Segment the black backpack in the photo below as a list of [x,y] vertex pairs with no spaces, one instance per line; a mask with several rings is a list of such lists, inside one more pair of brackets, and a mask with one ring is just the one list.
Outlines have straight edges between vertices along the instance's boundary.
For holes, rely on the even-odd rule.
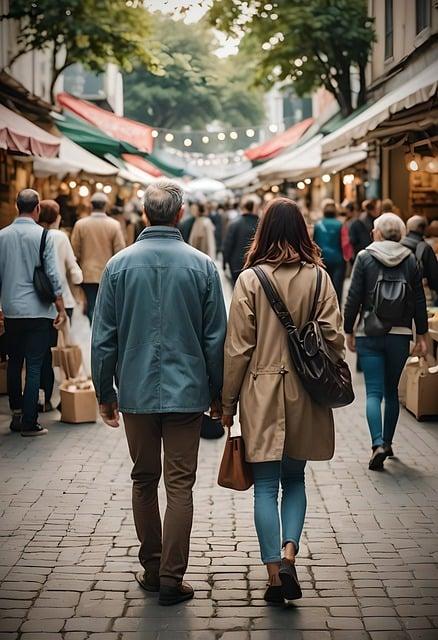
[[364,314],[365,334],[369,336],[375,336],[384,335],[390,331],[401,319],[413,314],[414,308],[414,299],[412,287],[409,281],[408,262],[408,257],[396,267],[387,267],[381,264],[378,260],[374,258],[379,263],[379,275],[373,293],[373,299],[372,308]]

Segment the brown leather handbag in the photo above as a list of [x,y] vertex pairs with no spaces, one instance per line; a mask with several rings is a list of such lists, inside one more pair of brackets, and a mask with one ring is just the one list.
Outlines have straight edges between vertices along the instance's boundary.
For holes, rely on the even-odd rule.
[[246,461],[245,456],[245,448],[242,436],[232,437],[228,434],[218,475],[218,484],[223,487],[240,491],[244,491],[250,488],[254,482],[251,464]]

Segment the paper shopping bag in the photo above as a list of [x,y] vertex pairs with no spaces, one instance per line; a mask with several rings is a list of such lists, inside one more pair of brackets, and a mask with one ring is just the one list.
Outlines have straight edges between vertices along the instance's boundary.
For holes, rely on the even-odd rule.
[[410,366],[406,369],[407,373],[406,378],[406,408],[418,419],[428,416],[438,415],[438,366],[428,366],[427,362],[421,357],[416,366]]
[[69,423],[83,423],[96,422],[97,418],[97,402],[94,387],[90,379],[84,378],[77,378],[63,381],[60,386],[61,406],[61,421]]
[[70,340],[66,329],[61,329],[58,333],[58,345],[52,348],[52,362],[53,366],[60,367],[63,371],[66,379],[75,378],[78,376],[83,361],[82,352],[78,345],[69,344]]

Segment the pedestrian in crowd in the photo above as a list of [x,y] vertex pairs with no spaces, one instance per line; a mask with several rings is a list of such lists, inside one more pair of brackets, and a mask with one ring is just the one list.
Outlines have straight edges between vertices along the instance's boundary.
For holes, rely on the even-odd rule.
[[325,267],[333,283],[340,305],[342,301],[343,286],[345,277],[346,265],[344,258],[342,244],[342,223],[338,218],[338,213],[335,201],[331,199],[327,199],[323,204],[323,218],[316,223],[314,229],[314,240],[321,250]]
[[223,239],[225,238],[230,220],[229,221],[228,211],[225,207],[225,206],[221,204],[219,205],[218,206],[217,211],[221,219],[221,227],[222,237],[221,252],[222,250]]
[[198,210],[198,204],[195,202],[188,202],[188,211],[186,207],[186,209],[181,220],[178,225],[178,228],[185,242],[189,243],[189,238],[196,218],[195,213],[197,216]]
[[224,269],[229,265],[231,273],[233,284],[235,284],[243,268],[246,253],[254,237],[259,221],[257,210],[260,202],[258,196],[252,195],[243,199],[241,207],[241,214],[234,220],[229,223],[223,246],[223,259]]
[[[319,248],[310,238],[303,216],[295,203],[287,198],[275,198],[267,206],[246,259],[245,267],[237,281],[231,304],[225,349],[224,382],[222,397],[223,425],[232,428],[238,402],[240,409],[240,422],[247,461],[253,464],[255,523],[263,562],[267,568],[269,585],[264,597],[266,601],[277,603],[302,597],[295,566],[306,510],[306,498],[304,472],[307,460],[328,460],[334,455],[334,427],[332,410],[315,403],[305,390],[290,360],[287,336],[271,306],[252,267],[260,264],[279,292],[299,329],[307,321],[314,303],[317,284],[317,271],[322,265]],[[322,287],[316,306],[316,316],[333,357],[342,357],[344,349],[341,317],[335,291],[328,274],[322,269]],[[281,529],[277,502],[280,482],[282,486]]]
[[189,236],[188,243],[193,247],[204,253],[212,259],[216,258],[215,226],[207,214],[205,205],[201,203],[197,203],[192,209],[194,219],[191,228]]
[[[57,261],[54,242],[50,232],[47,236],[42,265],[40,261],[40,251],[43,229],[37,224],[40,213],[39,193],[31,189],[25,189],[19,192],[16,201],[18,216],[11,224],[0,231],[0,294],[4,319],[8,357],[7,382],[10,408],[12,413],[11,431],[20,432],[22,436],[38,436],[46,434],[47,430],[38,423],[38,400],[42,366],[49,344],[52,325],[58,330],[66,320],[62,291],[62,285],[57,266]],[[43,302],[38,295],[34,285],[34,273],[37,266],[42,266],[56,297],[55,302]],[[22,385],[22,374],[23,364],[25,364],[25,383],[23,392]]]
[[387,198],[382,200],[381,207],[381,213],[395,213],[394,209],[394,205],[393,201],[389,198]]
[[71,238],[72,247],[83,273],[83,281],[82,286],[86,299],[86,313],[91,325],[99,285],[105,265],[112,256],[125,247],[125,243],[119,222],[108,217],[105,212],[109,202],[105,194],[97,192],[91,197],[92,212],[90,216],[77,221],[74,227]]
[[[366,413],[372,444],[372,455],[368,465],[371,470],[382,470],[385,459],[393,455],[392,443],[399,414],[398,383],[409,353],[410,342],[413,334],[412,324],[414,319],[416,334],[416,351],[424,356],[427,351],[425,336],[428,329],[426,302],[419,269],[411,250],[399,243],[405,233],[405,225],[399,217],[388,212],[375,220],[373,231],[374,242],[366,249],[360,252],[356,259],[344,314],[344,328],[347,335],[347,345],[351,351],[357,351],[361,367],[365,375],[366,391]],[[383,421],[381,405],[385,401]],[[357,317],[360,324],[355,328]]]
[[222,249],[223,232],[222,231],[222,218],[220,214],[219,214],[217,202],[208,203],[208,215],[214,226],[214,231],[216,246],[216,252],[219,253]]
[[365,249],[371,242],[372,238],[371,237],[374,221],[380,214],[380,201],[373,199],[364,202],[363,205],[364,210],[360,216],[351,223],[350,230],[350,239],[353,249],[355,258],[361,250]]
[[424,216],[414,215],[407,220],[407,235],[403,238],[402,243],[405,247],[409,248],[415,256],[417,261],[421,268],[422,277],[425,279],[430,290],[434,292],[437,297],[438,293],[438,261],[433,249],[425,240],[425,234],[428,224],[427,220]]
[[349,271],[354,257],[354,252],[350,237],[350,227],[357,214],[356,206],[354,202],[347,202],[344,206],[344,210],[343,223],[341,233],[341,240],[343,255],[345,262]]
[[[58,272],[60,277],[65,308],[68,318],[72,318],[75,300],[69,284],[78,285],[82,283],[83,277],[82,271],[78,265],[69,240],[66,234],[59,230],[61,219],[59,205],[55,200],[41,200],[40,209],[39,224],[50,231],[50,235],[54,243]],[[38,406],[40,412],[48,412],[53,410],[51,399],[53,391],[54,379],[51,348],[56,346],[58,338],[58,330],[52,326],[50,330],[50,342],[43,362],[40,387],[44,392],[45,399],[44,404]]]
[[[149,224],[134,244],[109,261],[104,273],[97,301],[92,339],[92,374],[103,420],[111,427],[119,427],[119,410],[123,413],[129,449],[134,464],[132,472],[134,521],[140,542],[139,560],[144,570],[137,574],[138,583],[147,591],[159,591],[159,603],[163,605],[175,604],[193,597],[193,588],[182,580],[187,567],[193,508],[192,489],[196,476],[197,458],[203,412],[211,406],[212,417],[219,417],[223,367],[223,347],[226,329],[226,315],[219,276],[213,261],[184,242],[177,226],[183,211],[183,191],[177,184],[162,180],[147,187],[144,198],[144,211]],[[162,535],[157,493],[161,472],[161,440],[164,446],[164,480],[167,496],[167,507]],[[117,379],[118,395],[113,388]]]

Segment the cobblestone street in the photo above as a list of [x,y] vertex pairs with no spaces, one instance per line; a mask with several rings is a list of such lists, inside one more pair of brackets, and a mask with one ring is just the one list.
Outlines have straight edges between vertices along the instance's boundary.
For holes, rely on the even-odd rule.
[[297,604],[278,609],[264,605],[265,570],[261,565],[252,517],[252,492],[240,494],[216,486],[217,466],[224,442],[202,441],[195,495],[195,513],[190,564],[187,578],[197,590],[194,601],[170,609],[158,607],[155,596],[142,591],[133,577],[138,568],[137,543],[130,506],[130,462],[123,430],[112,430],[100,424],[69,425],[56,422],[57,413],[48,414],[49,436],[29,440],[9,432],[6,397],[0,398],[1,484],[0,639],[45,640],[187,640],[435,640],[438,636],[438,465],[438,424],[417,422],[403,410],[395,442],[396,459],[387,462],[384,473],[369,472],[367,466],[369,452],[368,435],[365,423],[362,379],[357,377],[358,398],[352,407],[337,411],[337,447],[335,459],[327,463],[309,463],[307,474],[309,509],[297,568],[305,596]]

